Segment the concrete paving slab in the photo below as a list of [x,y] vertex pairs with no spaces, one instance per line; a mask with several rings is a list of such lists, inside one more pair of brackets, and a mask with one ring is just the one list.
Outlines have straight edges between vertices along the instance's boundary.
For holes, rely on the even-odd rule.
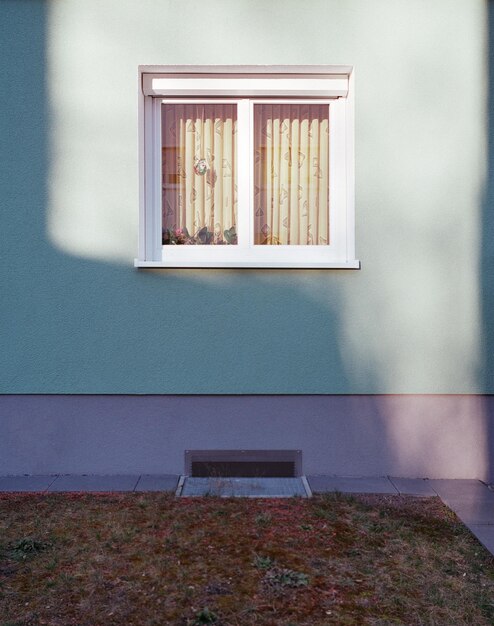
[[487,497],[483,495],[479,497],[469,496],[466,493],[459,496],[450,496],[441,498],[444,503],[454,511],[471,510],[482,507],[494,506],[494,497],[488,495]]
[[366,493],[389,494],[398,494],[398,491],[387,477],[365,478],[350,478],[323,476],[307,476],[308,481],[311,488],[314,493],[320,493],[337,491],[344,493]]
[[57,476],[49,475],[29,475],[27,476],[0,476],[0,492],[42,492],[47,490],[52,483],[56,480]]
[[138,481],[139,476],[133,475],[62,475],[57,478],[47,491],[52,492],[122,492],[133,491]]
[[210,478],[186,477],[184,481],[181,493],[181,497],[192,496],[199,496],[212,495],[224,497],[291,497],[295,496],[308,497],[303,482],[300,478]]
[[458,516],[466,525],[474,524],[475,525],[494,525],[494,502],[470,501],[463,501],[452,506],[449,502],[445,502]]
[[466,525],[488,551],[494,554],[494,525],[486,525],[466,524]]
[[445,484],[441,481],[429,481],[433,483],[433,487],[444,503],[456,512],[460,510],[466,510],[469,514],[482,504],[494,506],[494,492],[488,488],[485,484],[479,481],[449,481]]
[[474,497],[481,497],[483,496],[490,497],[487,495],[492,493],[485,484],[478,480],[470,479],[431,479],[427,481],[434,491],[442,498],[446,498],[453,497],[457,499],[466,498],[470,499]]
[[162,491],[171,492],[175,491],[178,483],[179,477],[178,475],[142,475],[139,480],[135,488],[135,492],[157,492]]
[[429,483],[429,481],[425,479],[411,479],[390,477],[390,480],[399,493],[403,495],[428,496],[437,496],[437,494]]

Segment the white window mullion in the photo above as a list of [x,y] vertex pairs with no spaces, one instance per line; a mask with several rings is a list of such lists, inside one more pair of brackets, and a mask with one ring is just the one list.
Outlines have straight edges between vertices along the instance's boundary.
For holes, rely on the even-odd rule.
[[251,100],[248,101],[249,107],[249,144],[248,148],[249,160],[249,205],[248,209],[249,227],[248,234],[249,232],[249,249],[252,249],[254,245],[254,195],[255,197],[254,188],[254,164],[255,160],[254,147],[254,102]]
[[250,116],[249,111],[250,108],[248,100],[242,100],[238,102],[237,121],[237,209],[238,213],[237,217],[238,221],[237,229],[238,241],[238,248],[247,250],[250,246],[250,200],[251,194],[250,189],[251,185],[250,176],[250,137],[249,120]]

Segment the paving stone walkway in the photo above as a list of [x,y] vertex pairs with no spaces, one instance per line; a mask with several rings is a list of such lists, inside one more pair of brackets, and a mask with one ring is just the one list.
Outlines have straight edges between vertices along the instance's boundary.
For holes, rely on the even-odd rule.
[[[445,504],[449,506],[487,549],[494,555],[494,491],[479,480],[427,479],[409,479],[389,477],[373,478],[350,478],[322,476],[307,476],[307,480],[313,493],[323,493],[327,492],[397,494],[421,496],[439,496]],[[176,475],[48,475],[29,476],[0,476],[0,492],[141,492],[164,491],[176,492],[180,477]]]

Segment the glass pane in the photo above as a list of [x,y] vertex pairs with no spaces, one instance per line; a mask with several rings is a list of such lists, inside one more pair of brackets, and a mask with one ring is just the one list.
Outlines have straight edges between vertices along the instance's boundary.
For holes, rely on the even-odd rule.
[[237,113],[235,104],[177,104],[163,103],[161,108],[162,126],[162,203],[163,245],[214,245],[237,244],[236,225],[237,221],[236,146]]
[[274,245],[329,245],[329,104],[255,104],[254,109],[254,222],[255,244]]

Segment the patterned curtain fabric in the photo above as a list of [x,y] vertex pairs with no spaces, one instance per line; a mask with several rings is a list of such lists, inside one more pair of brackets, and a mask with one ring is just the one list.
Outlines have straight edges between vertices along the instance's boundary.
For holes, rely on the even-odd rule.
[[254,140],[255,146],[254,182],[255,214],[255,244],[325,245],[329,242],[329,105],[307,104],[255,104]]
[[162,199],[163,221],[163,244],[236,244],[237,203],[236,166],[236,106],[227,104],[162,104],[162,165],[163,195]]

